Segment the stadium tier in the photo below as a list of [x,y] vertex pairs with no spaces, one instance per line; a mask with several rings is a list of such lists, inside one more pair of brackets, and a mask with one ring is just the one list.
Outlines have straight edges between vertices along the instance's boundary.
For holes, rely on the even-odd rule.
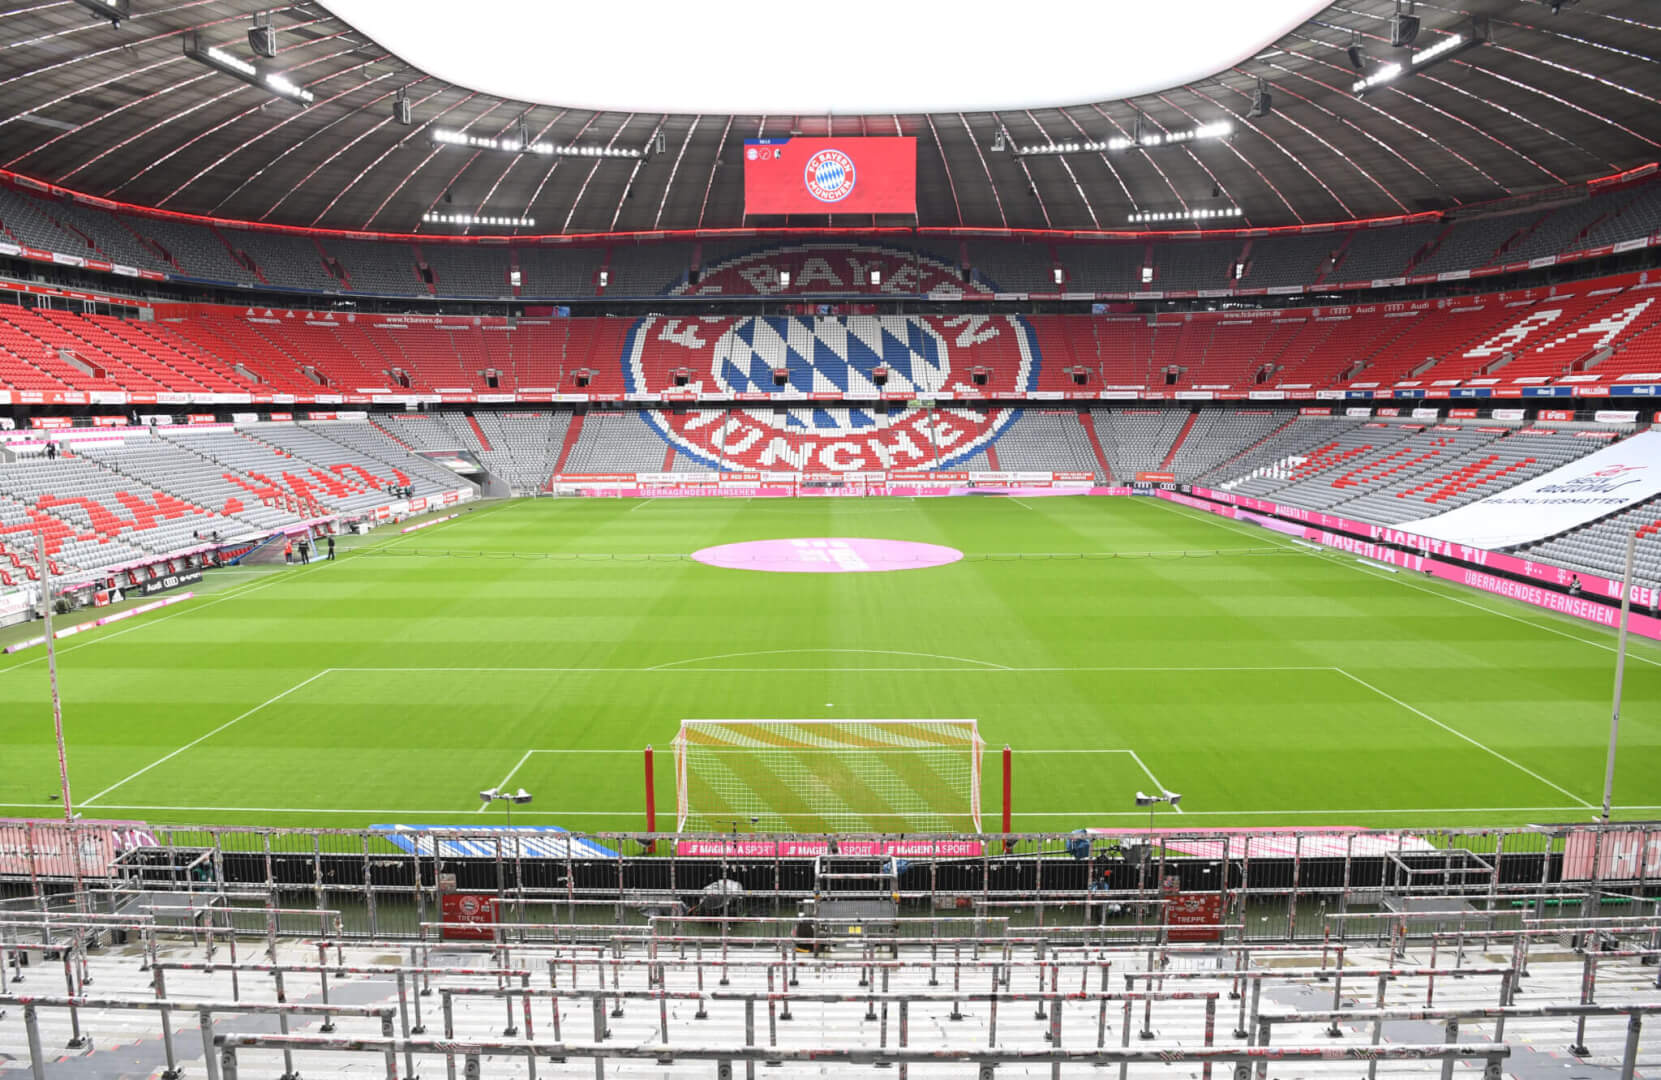
[[1176,312],[1153,315],[870,315],[521,318],[355,314],[205,305],[156,305],[153,320],[0,306],[0,389],[18,402],[148,401],[169,394],[203,402],[280,401],[361,402],[404,395],[434,395],[454,401],[675,399],[876,398],[1170,397],[1308,397],[1332,389],[1444,398],[1460,387],[1520,395],[1548,385],[1569,391],[1661,380],[1661,291],[1640,274],[1553,287],[1430,301],[1226,312]]
[[1617,245],[1648,244],[1661,230],[1661,182],[1631,183],[1567,198],[1550,207],[1493,208],[1483,215],[1428,222],[1419,217],[1365,228],[1325,226],[1306,231],[1249,232],[1227,239],[1165,238],[1043,242],[951,238],[874,241],[849,260],[850,245],[833,240],[793,245],[764,263],[755,256],[770,247],[765,241],[688,243],[640,241],[549,248],[532,243],[483,246],[443,236],[410,237],[407,241],[323,237],[127,211],[17,185],[0,176],[0,242],[10,241],[27,257],[127,268],[157,277],[281,291],[478,299],[559,299],[653,297],[677,293],[737,295],[907,295],[955,282],[960,290],[1032,294],[1088,293],[1119,297],[1228,291],[1246,295],[1362,288],[1408,280],[1460,279],[1493,269],[1607,254]]

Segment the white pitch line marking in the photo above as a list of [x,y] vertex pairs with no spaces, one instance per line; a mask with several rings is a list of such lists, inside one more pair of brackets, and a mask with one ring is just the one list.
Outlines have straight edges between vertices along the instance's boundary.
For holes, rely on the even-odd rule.
[[656,501],[655,497],[648,497],[634,506],[624,513],[632,513]]
[[644,668],[614,667],[494,667],[472,666],[422,667],[338,667],[330,670],[341,672],[439,673],[445,672],[627,674],[657,673],[678,674],[689,672],[718,674],[729,673],[897,672],[902,673],[1091,673],[1133,672],[1154,673],[1237,672],[1329,672],[1337,669],[1330,665],[1268,666],[1241,665],[1235,666],[1052,666],[1012,667],[1004,666],[957,668],[925,667],[728,667],[687,668],[658,665]]
[[1588,802],[1567,789],[1470,736],[1424,712],[1340,667],[1334,667],[1335,671],[1379,696],[1416,715],[1436,726],[1565,795],[1587,809],[1598,809],[1592,803]]
[[[513,767],[496,786],[500,788],[505,787],[532,756],[538,754],[637,754],[639,750],[627,749],[561,748],[535,748],[527,750]],[[487,803],[478,808],[475,812],[482,813],[489,807]]]
[[[537,751],[527,749],[518,761],[495,787],[502,788],[506,786],[512,778],[532,755]],[[490,808],[491,803],[481,800],[481,804],[474,813],[481,813]]]
[[[1040,749],[1032,749],[1012,750],[1017,754],[1121,754],[1129,756],[1162,794],[1166,789],[1133,749],[1060,748]],[[1178,805],[1172,808],[1178,813],[1186,812]],[[1034,814],[1030,816],[1054,816],[1056,815]]]
[[[1398,574],[1379,579],[1390,581],[1417,591],[1598,648],[1608,652],[1617,652],[1616,646],[1568,632],[1562,628],[1482,604],[1452,593],[1428,588]],[[1297,550],[1275,538],[1275,534],[1270,531],[1162,500],[1152,500],[1190,519],[1203,521],[1232,532],[1240,532],[1249,528],[1253,534],[1262,534],[1289,550]],[[1332,564],[1377,577],[1372,567],[1365,564],[1358,565],[1342,561],[1342,553],[1322,547],[1313,552]],[[1638,652],[1628,650],[1629,658],[1655,666],[1661,666],[1661,661]]]
[[[1145,764],[1136,752],[1132,749],[1126,751],[1162,794],[1167,790],[1164,786]],[[1185,813],[1180,805],[1173,804],[1172,808],[1179,814]]]
[[705,661],[756,656],[813,654],[818,653],[904,656],[938,659],[961,663],[981,665],[989,669],[1011,670],[1005,665],[980,660],[933,653],[894,650],[847,648],[800,648],[741,652],[702,656],[662,663],[643,670],[661,670]]
[[82,801],[83,806],[91,804],[105,795],[239,722],[299,690],[334,670],[326,668],[281,692],[230,720],[132,773],[89,798]]
[[[1374,815],[1461,814],[1570,812],[1586,809],[1581,806],[1529,807],[1421,808],[1243,810],[1188,811],[1189,816]],[[127,804],[105,804],[104,809],[184,812],[270,813],[326,815],[453,814],[457,811],[453,806],[439,809],[389,808],[384,807],[358,809]],[[1145,818],[1145,812],[1117,810],[1047,812],[1015,811],[1014,817],[1116,817]],[[638,816],[639,807],[607,811],[583,810],[520,810],[515,814],[527,816]],[[30,803],[0,803],[0,809],[62,809],[58,802]],[[1616,805],[1615,811],[1661,811],[1661,805]]]

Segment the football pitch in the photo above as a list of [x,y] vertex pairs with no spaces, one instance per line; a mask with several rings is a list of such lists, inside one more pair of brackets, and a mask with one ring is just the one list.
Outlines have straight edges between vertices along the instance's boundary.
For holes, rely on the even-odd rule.
[[[967,498],[544,500],[490,504],[418,532],[369,537],[334,563],[231,573],[220,592],[60,643],[59,674],[76,808],[87,816],[166,822],[328,826],[500,823],[502,807],[479,811],[481,787],[526,787],[536,801],[513,811],[513,822],[600,831],[644,828],[642,747],[654,745],[660,829],[674,828],[675,784],[670,743],[684,719],[973,719],[988,747],[983,782],[984,827],[998,828],[1001,747],[1012,746],[1016,831],[1146,825],[1137,790],[1181,791],[1181,826],[1463,826],[1591,819],[1601,798],[1615,652],[1613,633],[1502,600],[1308,549],[1265,531],[1149,498]],[[60,814],[45,657],[36,648],[0,662],[0,815]],[[965,553],[951,565],[881,573],[774,573],[707,566],[684,557],[709,545],[768,539],[863,537],[943,544]],[[1635,639],[1627,667],[1615,804],[1621,819],[1653,818],[1661,805],[1661,649]]]

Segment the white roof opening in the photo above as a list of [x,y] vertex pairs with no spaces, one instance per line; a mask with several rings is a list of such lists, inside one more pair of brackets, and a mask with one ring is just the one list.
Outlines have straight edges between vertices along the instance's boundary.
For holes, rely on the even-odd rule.
[[330,10],[402,59],[442,80],[499,97],[545,105],[631,112],[797,115],[922,113],[1022,109],[1100,102],[1153,93],[1213,76],[1258,52],[1327,6],[1327,0],[1056,0],[1030,8],[973,0],[943,6],[908,0],[838,0],[818,3],[736,0],[701,5],[672,0],[569,4],[540,0],[326,0]]

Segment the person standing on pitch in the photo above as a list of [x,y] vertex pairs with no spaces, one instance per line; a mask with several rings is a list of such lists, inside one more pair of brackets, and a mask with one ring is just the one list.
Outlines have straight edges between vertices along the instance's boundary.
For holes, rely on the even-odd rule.
[[303,535],[299,541],[299,553],[302,564],[309,564],[310,544],[309,538]]
[[326,561],[335,561],[335,539],[332,534],[327,537],[327,552]]
[[285,563],[292,564],[293,560],[293,549],[294,547],[292,539],[285,539],[284,553]]

